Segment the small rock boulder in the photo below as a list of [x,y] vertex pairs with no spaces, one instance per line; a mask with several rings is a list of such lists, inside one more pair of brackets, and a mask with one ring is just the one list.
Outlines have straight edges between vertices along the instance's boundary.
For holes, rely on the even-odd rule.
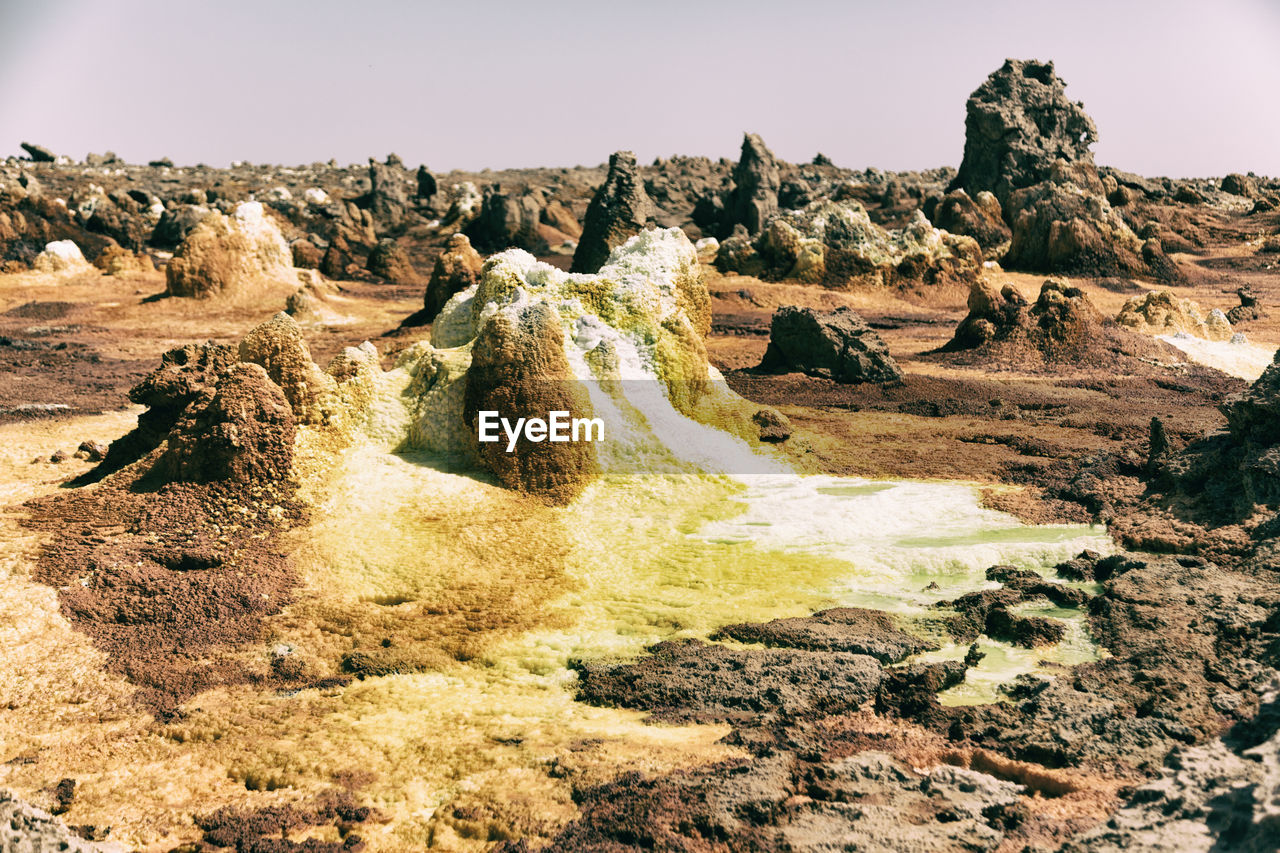
[[406,250],[394,239],[384,237],[369,254],[366,267],[370,273],[394,283],[411,284],[418,282],[420,278],[410,259]]
[[1237,173],[1232,173],[1224,177],[1221,183],[1221,188],[1223,192],[1249,199],[1257,199],[1259,195],[1258,183],[1253,177]]
[[772,318],[769,346],[758,369],[772,371],[797,370],[843,383],[871,382],[883,384],[902,382],[903,375],[880,336],[849,308],[841,307],[831,312],[820,312],[813,309],[787,306],[777,310]]
[[47,244],[42,252],[37,255],[33,262],[33,268],[38,271],[52,273],[67,273],[71,274],[85,272],[93,269],[85,259],[80,249],[73,240],[61,240]]

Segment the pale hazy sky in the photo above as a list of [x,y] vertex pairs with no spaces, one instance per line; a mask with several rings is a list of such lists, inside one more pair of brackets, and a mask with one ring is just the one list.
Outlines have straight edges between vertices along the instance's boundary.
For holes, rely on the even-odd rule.
[[331,0],[0,0],[0,156],[20,153],[19,142],[28,139],[77,158],[110,148],[132,162],[168,156],[179,164],[225,164],[234,159],[290,164],[335,158],[343,164],[395,151],[409,164],[425,163],[435,170],[597,164],[618,148],[632,148],[643,162],[677,153],[735,157],[743,130],[757,131],[784,160],[805,161],[821,150],[842,166],[908,169],[960,163],[966,97],[1007,57],[1053,59],[1072,99],[1083,101],[1099,127],[1098,162],[1150,175],[1201,176],[1246,170],[1280,176],[1280,0],[1081,2],[914,0],[874,3],[803,0],[613,3],[586,0],[434,2]]

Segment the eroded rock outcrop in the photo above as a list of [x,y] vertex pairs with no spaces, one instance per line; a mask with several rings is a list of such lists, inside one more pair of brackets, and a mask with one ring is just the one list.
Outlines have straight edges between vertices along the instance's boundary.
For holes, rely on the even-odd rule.
[[1004,266],[1040,272],[1059,272],[1098,276],[1134,276],[1169,282],[1180,281],[1183,276],[1156,238],[1141,239],[1101,194],[1092,164],[1075,169],[1055,168],[1050,179],[1012,193],[1006,201],[1006,216],[1013,230],[1010,245],[1003,259]]
[[260,365],[239,363],[232,366],[219,376],[212,398],[203,407],[189,407],[178,420],[167,438],[167,450],[156,462],[153,473],[166,481],[201,483],[224,481],[244,482],[257,481],[280,483],[288,480],[292,464],[296,424],[288,399]]
[[[526,305],[514,304],[489,316],[472,344],[472,362],[466,377],[464,417],[474,433],[478,433],[479,411],[495,411],[507,418],[548,418],[550,411],[567,411],[569,418],[593,418],[594,412],[587,390],[577,382],[564,351],[563,332],[559,313],[545,301]],[[504,485],[561,504],[571,502],[600,471],[594,444],[587,442],[532,440],[525,435],[512,453],[500,442],[475,445],[478,456]]]
[[1137,788],[1126,804],[1105,823],[1075,838],[1062,849],[1062,853],[1158,853],[1169,850],[1204,853],[1216,850],[1273,851],[1280,834],[1280,704],[1276,698],[1279,682],[1268,693],[1255,721],[1238,726],[1240,730],[1201,745],[1178,745],[1168,758],[1159,779]]
[[514,247],[533,252],[545,252],[548,248],[547,242],[540,230],[541,212],[546,200],[543,193],[535,189],[509,190],[495,184],[487,188],[478,207],[478,214],[464,230],[478,249],[488,252]]
[[370,157],[369,170],[370,192],[364,200],[364,204],[380,226],[379,231],[392,230],[402,225],[409,210],[409,182],[408,177],[398,159],[392,160],[393,155],[383,164]]
[[210,343],[203,345],[189,345],[168,351],[162,357],[160,366],[129,391],[129,400],[147,409],[139,415],[137,427],[111,444],[103,462],[96,471],[97,476],[104,476],[142,458],[160,445],[189,405],[203,406],[212,398],[218,376],[237,360],[232,347]]
[[[419,371],[415,393],[420,401],[410,431],[411,440],[456,446],[462,439],[505,484],[558,503],[570,501],[594,476],[597,456],[601,466],[634,464],[629,460],[666,452],[656,447],[630,445],[649,430],[626,421],[634,404],[626,401],[627,392],[637,388],[649,405],[659,405],[730,432],[752,443],[783,439],[785,421],[778,417],[771,432],[754,417],[762,410],[733,394],[707,360],[704,339],[710,328],[710,303],[692,245],[679,229],[645,230],[614,250],[597,275],[567,274],[515,249],[489,258],[476,285],[452,296],[433,323],[431,342],[409,352],[410,370]],[[503,445],[477,443],[478,411],[501,411],[504,416],[545,418],[554,409],[576,413],[594,411],[618,419],[605,424],[604,443],[593,446],[520,441],[510,454]],[[441,414],[457,404],[455,388],[460,381],[466,388],[465,416],[455,427]]]
[[795,370],[849,384],[868,382],[883,384],[902,382],[903,375],[880,336],[849,308],[841,307],[831,312],[820,312],[813,309],[788,306],[775,311],[771,322],[770,341],[759,369],[772,371]]
[[1280,360],[1276,360],[1245,392],[1227,399],[1220,407],[1227,420],[1227,429],[1191,444],[1182,452],[1171,455],[1156,478],[1164,490],[1184,493],[1204,502],[1215,515],[1226,518],[1248,516],[1257,505],[1280,505]]
[[365,266],[370,273],[393,283],[406,284],[418,283],[419,277],[406,250],[394,239],[384,238],[371,250]]
[[972,238],[952,235],[933,227],[919,212],[905,229],[884,229],[873,223],[861,204],[852,200],[840,202],[815,201],[802,210],[784,212],[771,219],[762,234],[753,238],[742,232],[721,242],[715,264],[723,271],[758,276],[770,280],[789,280],[839,287],[861,284],[890,286],[972,280],[982,269],[982,252]]
[[744,136],[739,160],[733,172],[733,187],[725,202],[725,217],[720,227],[725,237],[739,224],[746,228],[748,234],[759,234],[778,209],[778,194],[781,183],[780,170],[776,159],[758,134],[748,133]]
[[287,313],[281,312],[265,323],[255,328],[240,342],[238,352],[240,361],[259,365],[264,368],[273,382],[281,388],[297,420],[303,423],[322,423],[323,417],[322,396],[333,391],[335,384],[333,378],[324,373],[312,359],[309,348],[296,321]]
[[296,281],[292,265],[292,254],[279,228],[265,213],[259,202],[245,202],[237,206],[233,215],[227,216],[217,211],[210,212],[187,236],[175,253],[166,270],[167,291],[169,295],[202,298],[259,289],[283,282],[292,284]]
[[437,258],[424,297],[424,315],[428,321],[434,319],[452,296],[476,284],[481,274],[483,259],[472,246],[467,236],[463,234],[455,234],[449,238],[443,251]]
[[1056,74],[1052,62],[1009,59],[971,94],[966,105],[966,139],[963,160],[950,189],[964,188],[972,197],[982,191],[992,192],[1004,205],[1014,191],[1048,180],[1054,162],[1060,160],[1094,169],[1090,147],[1097,139],[1096,127],[1080,102],[1073,102],[1065,94],[1065,84]]
[[641,230],[653,220],[655,210],[646,192],[633,152],[619,151],[610,156],[608,175],[593,197],[587,210],[580,239],[574,255],[571,272],[595,272],[605,263],[611,251]]
[[1049,364],[1103,367],[1115,367],[1119,360],[1145,359],[1149,362],[1170,356],[1171,351],[1162,343],[1124,328],[1101,314],[1082,290],[1061,279],[1047,279],[1035,302],[1031,303],[1011,284],[999,289],[986,280],[972,284],[968,301],[969,313],[958,327],[955,336],[941,352],[965,354],[961,361],[1018,369],[1036,369]]
[[1234,333],[1227,318],[1219,309],[1213,309],[1206,315],[1197,303],[1189,299],[1180,299],[1169,290],[1147,292],[1144,296],[1136,296],[1129,299],[1116,317],[1117,322],[1142,333],[1156,335],[1170,335],[1183,333],[1213,341],[1229,341]]
[[[1081,103],[1069,100],[1051,62],[1009,59],[970,96],[967,105],[965,150],[962,163],[950,190],[964,189],[972,197],[983,191],[992,192],[1003,209],[1003,217],[1011,231],[1009,247],[1001,262],[1007,267],[1050,273],[1058,272],[1108,276],[1136,276],[1165,281],[1178,281],[1182,276],[1157,239],[1140,239],[1108,201],[1108,186],[1098,172],[1090,147],[1097,139],[1097,129]],[[1111,177],[1111,195],[1122,202],[1118,183]]]
[[1235,324],[1257,320],[1263,316],[1263,312],[1259,305],[1256,293],[1250,288],[1246,286],[1237,289],[1237,294],[1240,304],[1230,309],[1226,315],[1229,322]]

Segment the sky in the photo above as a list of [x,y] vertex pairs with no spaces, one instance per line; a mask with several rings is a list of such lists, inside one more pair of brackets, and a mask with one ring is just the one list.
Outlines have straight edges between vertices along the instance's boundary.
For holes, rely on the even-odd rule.
[[234,160],[292,165],[334,159],[345,164],[395,152],[410,166],[423,163],[433,170],[596,165],[617,149],[632,149],[642,162],[675,154],[736,158],[743,131],[755,131],[785,161],[807,161],[819,150],[843,167],[901,170],[960,164],[966,98],[1007,57],[1052,59],[1072,98],[1083,102],[1098,126],[1097,162],[1152,176],[1218,176],[1235,170],[1280,176],[1280,0],[1045,3],[1038,0],[853,2],[826,0],[658,0],[624,3],[582,0],[419,0],[46,0],[36,3],[0,0],[0,156],[22,154],[18,143],[29,140],[75,158],[110,149],[133,163],[168,156],[179,165],[225,165]]

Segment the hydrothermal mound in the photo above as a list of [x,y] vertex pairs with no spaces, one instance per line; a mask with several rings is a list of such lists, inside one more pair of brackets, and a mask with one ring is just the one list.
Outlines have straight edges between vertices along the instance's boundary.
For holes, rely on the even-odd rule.
[[[722,725],[653,724],[638,712],[576,702],[576,670],[601,660],[632,659],[657,640],[706,637],[725,625],[799,616],[840,604],[879,608],[930,651],[897,664],[964,659],[969,675],[942,698],[951,703],[994,700],[1013,677],[1098,657],[1078,613],[1034,599],[1013,610],[1066,623],[1058,642],[1018,645],[980,637],[981,662],[954,638],[941,602],[997,586],[984,569],[1003,563],[1041,572],[1085,549],[1108,550],[1103,531],[1076,526],[1029,527],[979,505],[978,489],[963,484],[882,482],[806,475],[804,435],[793,435],[780,449],[760,439],[760,408],[733,394],[706,360],[707,300],[692,244],[673,229],[644,232],[617,249],[596,275],[569,275],[514,250],[490,258],[478,283],[448,301],[428,343],[411,346],[386,370],[372,345],[345,351],[321,372],[287,319],[279,317],[249,336],[230,364],[184,386],[193,394],[160,444],[100,481],[36,506],[36,524],[59,525],[31,575],[59,589],[63,616],[86,634],[21,632],[20,636],[74,637],[75,661],[33,650],[15,663],[28,684],[19,725],[4,731],[6,753],[34,758],[8,767],[6,784],[31,797],[60,777],[77,779],[73,821],[114,827],[112,839],[155,851],[189,840],[277,834],[372,850],[478,849],[501,839],[550,837],[577,814],[572,792],[629,771],[663,772],[741,755]],[[546,411],[549,405],[603,418],[605,442],[565,447],[523,441],[511,455],[475,442],[476,411],[491,407],[512,415]],[[181,464],[193,442],[228,438],[218,470]],[[276,482],[252,456],[263,447],[290,451],[289,476]],[[116,619],[124,589],[148,593],[143,613]],[[178,578],[185,594],[181,621],[164,614]],[[5,600],[33,583],[14,571],[5,575]],[[230,405],[256,388],[256,416]],[[235,613],[240,630],[224,638],[215,629]],[[147,655],[180,661],[158,675]],[[24,610],[14,620],[32,625],[49,614]],[[92,680],[66,677],[89,661]],[[278,445],[287,428],[297,430],[290,448]]]

